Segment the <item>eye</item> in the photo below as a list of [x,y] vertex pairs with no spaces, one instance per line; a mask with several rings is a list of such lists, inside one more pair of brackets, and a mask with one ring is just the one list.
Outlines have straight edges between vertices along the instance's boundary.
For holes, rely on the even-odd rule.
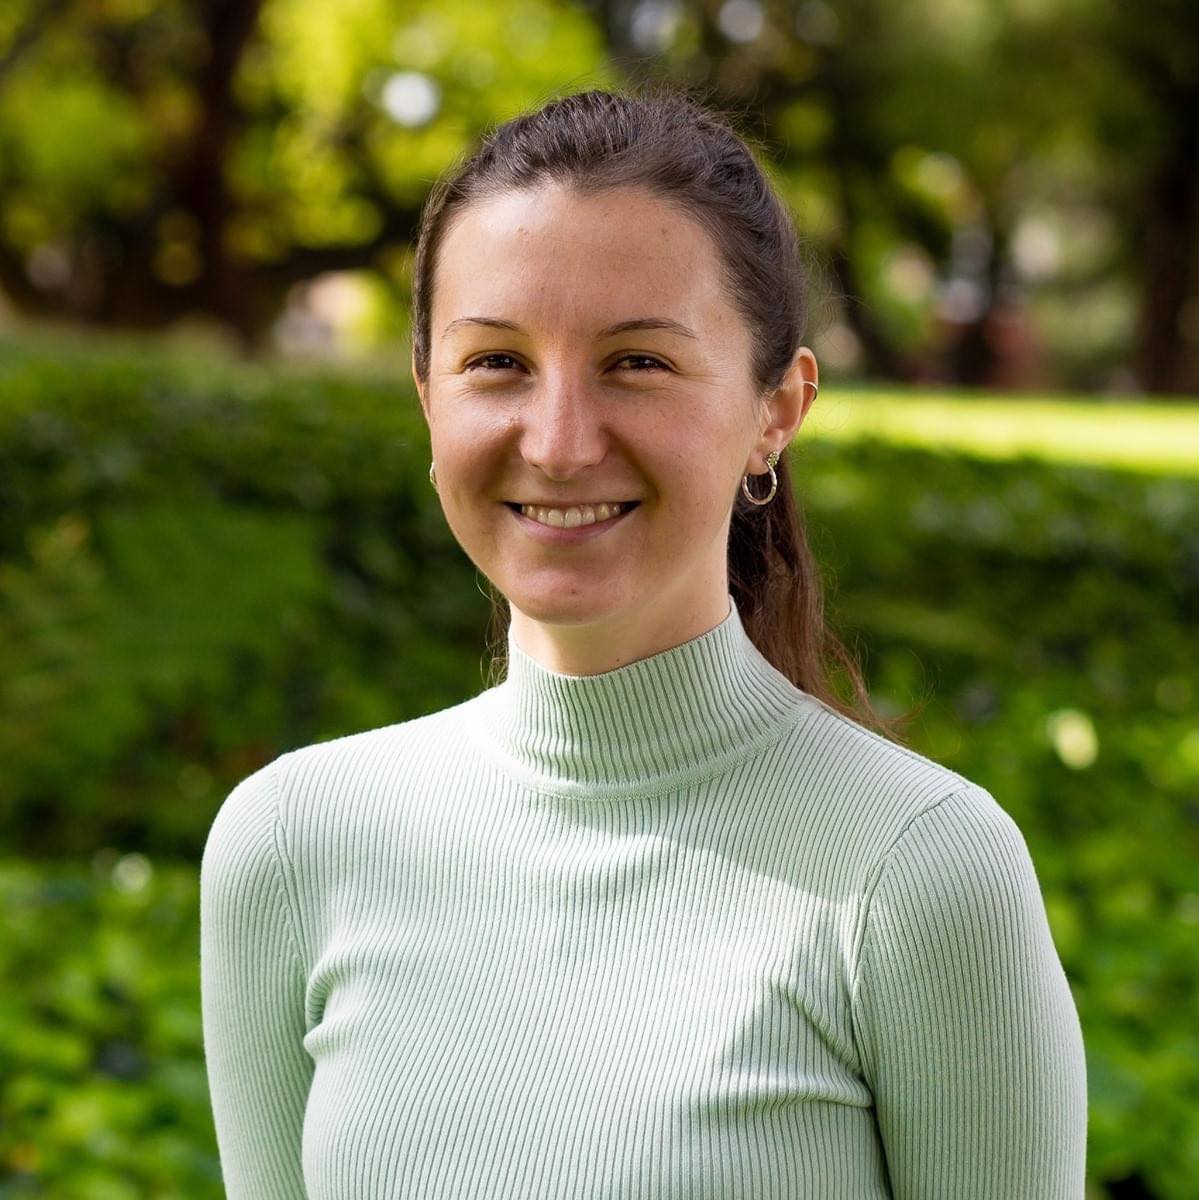
[[466,370],[503,370],[507,368],[503,365],[487,365],[497,360],[504,360],[508,365],[517,362],[512,356],[501,352],[494,352],[479,357],[466,364]]
[[668,370],[665,364],[659,360],[651,356],[640,354],[628,354],[617,360],[617,364],[621,363],[632,362],[648,365],[636,368],[639,372],[648,369],[653,369]]

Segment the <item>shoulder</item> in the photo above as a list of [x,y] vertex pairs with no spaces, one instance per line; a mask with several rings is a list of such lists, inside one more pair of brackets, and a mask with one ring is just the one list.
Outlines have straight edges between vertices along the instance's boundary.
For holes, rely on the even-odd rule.
[[907,907],[910,913],[936,911],[942,928],[969,917],[969,912],[990,906],[993,912],[1024,906],[1036,914],[1041,904],[1038,882],[1025,837],[1014,819],[985,786],[925,755],[891,741],[805,693],[808,716],[794,723],[779,749],[782,768],[791,782],[789,792],[800,802],[804,825],[835,839],[834,830],[850,841],[838,843],[851,869],[861,907],[876,923]]
[[469,770],[463,730],[478,696],[457,705],[394,724],[335,737],[285,751],[237,783],[220,806],[209,833],[207,846],[228,852],[230,842],[245,842],[249,837],[264,846],[274,838],[285,861],[289,849],[314,837],[328,838],[344,820],[367,821],[372,812],[394,810],[405,796],[432,789],[448,764]]
[[961,773],[921,753],[882,736],[807,693],[800,693],[804,701],[776,749],[790,792],[801,806],[806,820],[849,832],[853,838],[859,863],[878,864],[912,823],[954,796],[966,796],[968,805],[987,811],[993,819],[1011,821],[986,789]]
[[876,921],[886,921],[888,913],[916,907],[935,916],[938,927],[949,928],[977,921],[980,915],[997,915],[1022,907],[1040,916],[1042,904],[1038,879],[1024,835],[1014,820],[985,788],[972,784],[950,794],[914,815],[899,831],[874,869],[866,901]]
[[[1069,1017],[1070,989],[1057,953],[1036,872],[1021,830],[985,789],[974,787],[954,793],[916,816],[898,836],[873,873],[865,893],[851,959],[851,997],[867,1032],[870,1025],[909,1030],[928,1012],[937,1012],[947,1028],[975,1030],[980,1023],[992,1028],[1039,1010],[1043,1029]],[[867,1039],[867,1056],[878,1054],[878,1044]]]
[[1056,978],[1061,974],[1036,870],[1025,839],[1017,824],[986,789],[973,784],[955,791],[915,814],[898,832],[870,872],[864,889],[855,949],[856,975],[869,963],[894,986],[912,971],[940,971],[957,986],[970,987],[987,978]]
[[287,751],[275,760],[281,791],[292,805],[306,793],[330,787],[340,788],[379,780],[381,776],[398,771],[407,777],[433,766],[460,741],[460,731],[478,696],[459,704],[401,722],[331,738]]
[[275,889],[279,878],[277,827],[278,799],[275,763],[267,763],[239,781],[222,802],[209,829],[202,852],[200,868],[201,905],[206,919],[223,903],[238,904],[241,896],[261,894]]

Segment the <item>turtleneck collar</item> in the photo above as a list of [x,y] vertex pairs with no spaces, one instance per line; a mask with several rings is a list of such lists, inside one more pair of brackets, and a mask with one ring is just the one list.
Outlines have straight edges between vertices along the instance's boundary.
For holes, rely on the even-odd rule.
[[692,640],[612,670],[591,676],[564,675],[546,668],[517,645],[510,627],[508,637],[508,672],[505,681],[477,697],[478,731],[489,757],[510,774],[543,791],[585,799],[608,799],[660,793],[715,775],[779,736],[785,723],[808,698],[765,659],[747,635],[731,595],[730,610],[723,622]]

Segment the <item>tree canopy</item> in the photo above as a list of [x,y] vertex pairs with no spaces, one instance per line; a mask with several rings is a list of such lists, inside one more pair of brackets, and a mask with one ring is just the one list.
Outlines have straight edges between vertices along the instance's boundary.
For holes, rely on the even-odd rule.
[[1197,392],[1199,385],[1199,8],[1185,0],[1148,0],[1134,8],[1108,0],[837,0],[737,0],[684,4],[676,0],[499,0],[484,6],[453,0],[106,0],[10,0],[0,15],[0,292],[15,313],[109,326],[161,328],[198,315],[234,332],[246,347],[270,343],[298,287],[348,271],[376,315],[376,338],[403,332],[410,246],[429,184],[490,125],[566,90],[655,79],[678,82],[723,110],[754,138],[805,234],[824,307],[821,350],[829,367],[891,378]]

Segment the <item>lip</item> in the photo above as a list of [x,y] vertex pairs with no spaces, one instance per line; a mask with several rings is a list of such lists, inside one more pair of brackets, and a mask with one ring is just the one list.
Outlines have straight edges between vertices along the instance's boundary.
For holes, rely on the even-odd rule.
[[636,504],[640,501],[631,501],[619,498],[614,501],[610,499],[588,500],[530,500],[526,499],[509,501],[504,502],[522,506],[567,509],[571,507],[590,507],[594,508],[604,503],[619,503],[624,504],[629,503]]
[[638,510],[639,504],[605,520],[572,528],[548,526],[526,516],[506,503],[505,506],[522,528],[535,538],[549,544],[567,545],[585,542],[601,536],[614,528]]

